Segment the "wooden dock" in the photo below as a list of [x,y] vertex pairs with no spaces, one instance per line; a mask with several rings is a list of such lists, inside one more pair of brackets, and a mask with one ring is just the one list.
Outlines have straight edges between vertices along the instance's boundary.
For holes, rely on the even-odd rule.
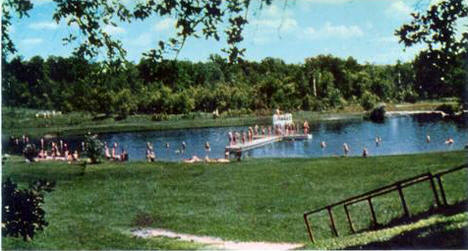
[[253,141],[249,142],[244,143],[246,144],[227,145],[225,149],[229,151],[231,153],[235,153],[245,151],[264,146],[268,144],[284,140],[302,140],[311,139],[313,135],[307,134],[309,135],[299,134],[295,134],[291,135],[269,136],[254,136],[254,137]]

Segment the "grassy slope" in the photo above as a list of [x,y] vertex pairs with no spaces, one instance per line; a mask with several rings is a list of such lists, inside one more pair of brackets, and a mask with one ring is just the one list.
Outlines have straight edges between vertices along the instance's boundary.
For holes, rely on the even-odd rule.
[[[48,133],[67,135],[74,135],[85,134],[88,130],[95,133],[112,132],[157,130],[227,126],[235,126],[261,124],[271,124],[271,116],[255,116],[247,115],[218,119],[212,119],[210,114],[199,114],[195,119],[183,119],[179,116],[167,121],[152,121],[150,115],[133,115],[124,120],[116,121],[112,118],[107,118],[96,120],[89,114],[85,113],[72,113],[52,118],[54,119],[34,118],[37,110],[18,108],[10,108],[2,107],[2,114],[3,119],[2,126],[3,135],[21,135],[26,133],[34,137],[38,137]],[[298,121],[302,121],[306,119],[310,121],[332,118],[362,118],[362,107],[352,105],[343,110],[334,110],[327,112],[319,112],[301,111],[293,113],[294,119]],[[432,110],[443,102],[419,102],[415,104],[389,105],[387,110]]]
[[[443,153],[363,158],[277,159],[260,159],[228,164],[213,164],[147,163],[106,163],[89,167],[81,177],[81,166],[58,163],[42,163],[26,164],[21,161],[6,161],[3,171],[3,178],[10,177],[24,184],[38,178],[57,179],[57,190],[47,195],[45,207],[50,225],[32,242],[27,244],[10,238],[3,238],[4,248],[92,249],[109,248],[115,249],[168,248],[189,248],[191,244],[177,242],[165,239],[143,240],[130,237],[128,231],[136,226],[135,219],[137,215],[149,214],[153,222],[150,226],[165,228],[185,233],[216,236],[232,240],[299,242],[308,242],[302,218],[303,212],[416,174],[453,167],[466,162],[466,152],[447,152]],[[325,215],[312,219],[316,238],[323,240],[308,248],[344,247],[364,243],[349,241],[345,238],[326,240],[330,235]],[[417,188],[404,190],[412,213],[424,211],[432,204],[432,196],[426,183]],[[374,200],[378,221],[384,223],[402,214],[398,197],[392,196]],[[467,198],[467,177],[459,173],[443,179],[450,203]],[[351,210],[356,226],[361,229],[366,228],[369,222],[369,215],[359,205]],[[334,213],[337,219],[339,232],[343,234],[347,231],[343,213],[338,209]],[[383,237],[371,235],[365,239],[366,243]]]

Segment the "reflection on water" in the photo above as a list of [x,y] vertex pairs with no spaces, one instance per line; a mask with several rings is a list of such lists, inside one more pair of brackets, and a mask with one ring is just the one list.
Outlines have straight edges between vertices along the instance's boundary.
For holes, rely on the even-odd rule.
[[[383,123],[374,123],[362,120],[345,120],[323,121],[309,124],[314,139],[305,141],[287,141],[279,142],[245,152],[244,156],[249,158],[268,157],[313,157],[334,156],[343,155],[343,143],[348,143],[351,155],[361,155],[363,147],[367,148],[370,155],[382,155],[453,150],[462,149],[468,142],[468,127],[466,123],[456,123],[452,121],[445,121],[435,116],[421,115],[414,116],[401,116],[389,118]],[[110,145],[114,142],[118,142],[120,147],[124,147],[129,153],[130,160],[145,160],[145,143],[149,141],[153,144],[157,158],[161,160],[176,161],[196,155],[200,157],[220,158],[224,156],[224,148],[228,141],[227,135],[228,131],[244,131],[248,127],[223,127],[219,128],[188,129],[178,130],[120,133],[103,134],[99,137]],[[78,147],[82,140],[75,137],[66,139],[74,148]],[[211,152],[205,152],[204,145],[207,140],[211,146]],[[452,145],[447,145],[443,142],[450,137],[456,142]],[[181,152],[181,141],[185,141],[187,146],[185,152]],[[382,144],[378,147],[375,142],[376,137],[382,137]],[[320,141],[325,141],[327,145],[323,150],[320,146]],[[431,143],[426,143],[426,135],[430,135]],[[166,143],[170,145],[166,149]]]

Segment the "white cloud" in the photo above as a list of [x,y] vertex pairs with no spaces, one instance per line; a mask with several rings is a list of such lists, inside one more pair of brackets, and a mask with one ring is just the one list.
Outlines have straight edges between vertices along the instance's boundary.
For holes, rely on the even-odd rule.
[[328,21],[324,26],[317,30],[312,27],[306,27],[304,30],[304,35],[308,38],[314,39],[323,38],[330,38],[332,37],[337,38],[341,38],[360,37],[364,35],[364,33],[360,27],[355,25],[348,26],[342,25],[333,25]]
[[104,31],[110,35],[125,34],[126,32],[126,30],[124,28],[116,26],[108,25],[106,25],[103,29]]
[[390,16],[398,17],[405,16],[409,18],[412,11],[412,8],[405,4],[402,0],[397,0],[399,1],[394,1],[386,11],[386,14]]
[[264,19],[254,20],[252,21],[252,25],[258,26],[259,29],[266,29],[264,28],[271,29],[277,29],[281,31],[290,31],[298,27],[296,19],[290,18],[285,18],[284,20],[278,19]]
[[35,45],[39,44],[43,42],[43,39],[39,38],[29,38],[21,40],[21,44],[26,45]]
[[54,30],[58,28],[58,24],[53,22],[35,22],[37,23],[32,23],[28,25],[29,28],[37,30],[41,30],[45,29],[50,30]]
[[156,23],[153,28],[155,30],[153,31],[161,32],[166,30],[175,29],[176,21],[175,19],[171,18],[166,18]]
[[136,39],[131,39],[133,40],[128,41],[128,43],[134,46],[141,47],[146,47],[150,46],[153,41],[151,34],[152,33],[146,32],[145,33],[141,33]]

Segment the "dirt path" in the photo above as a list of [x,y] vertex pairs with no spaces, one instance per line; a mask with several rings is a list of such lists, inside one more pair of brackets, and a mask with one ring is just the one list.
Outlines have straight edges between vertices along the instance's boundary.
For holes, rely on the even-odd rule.
[[185,234],[178,233],[163,229],[145,229],[141,230],[135,230],[131,232],[136,236],[144,238],[161,236],[164,237],[175,238],[186,241],[191,241],[199,243],[204,244],[215,249],[241,250],[245,249],[254,250],[286,250],[295,249],[303,246],[303,244],[295,243],[280,243],[258,242],[247,242],[225,241],[221,239],[216,237],[204,236],[200,236]]

